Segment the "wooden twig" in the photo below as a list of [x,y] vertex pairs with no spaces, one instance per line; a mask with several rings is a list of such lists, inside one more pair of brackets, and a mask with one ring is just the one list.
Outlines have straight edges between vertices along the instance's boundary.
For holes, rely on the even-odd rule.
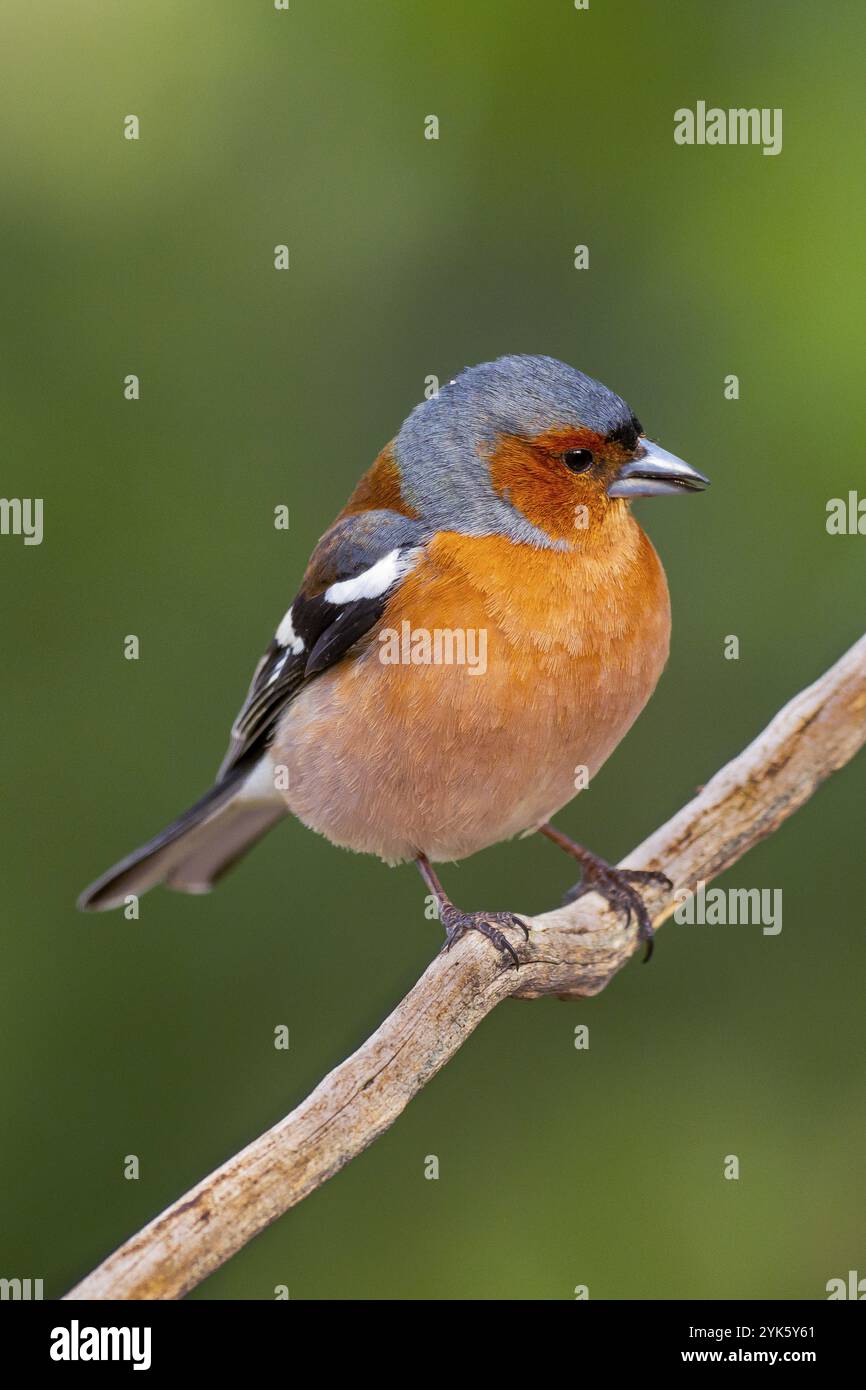
[[[465,937],[449,953],[440,953],[386,1021],[354,1054],[334,1069],[292,1113],[211,1174],[118,1249],[65,1297],[72,1299],[167,1299],[181,1297],[225,1262],[270,1223],[326,1181],[388,1128],[416,1093],[448,1061],[486,1015],[505,997],[533,998],[550,994],[571,998],[597,994],[629,958],[637,945],[634,929],[626,930],[595,894],[568,907],[530,919],[530,940],[520,948],[522,968],[513,970],[476,933]],[[848,762],[866,741],[866,636],[815,683],[794,698],[748,748],[716,774],[697,796],[623,861],[633,868],[663,868],[678,888],[694,891],[698,880],[709,881],[782,824],[830,774]],[[674,897],[654,886],[645,895],[656,926],[674,911]]]

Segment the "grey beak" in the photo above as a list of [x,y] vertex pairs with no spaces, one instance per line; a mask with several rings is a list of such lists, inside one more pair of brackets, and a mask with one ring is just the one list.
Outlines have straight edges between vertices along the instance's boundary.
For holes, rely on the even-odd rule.
[[684,492],[701,491],[710,484],[707,478],[682,460],[646,438],[640,437],[638,454],[623,466],[607,489],[608,496],[618,498],[666,495]]

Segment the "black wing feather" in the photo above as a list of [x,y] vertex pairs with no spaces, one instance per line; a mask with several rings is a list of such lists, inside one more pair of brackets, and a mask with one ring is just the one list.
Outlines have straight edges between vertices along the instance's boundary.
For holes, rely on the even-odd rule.
[[[264,751],[272,737],[279,717],[306,683],[341,660],[379,619],[391,595],[390,589],[374,597],[364,597],[342,603],[328,602],[323,591],[310,597],[301,590],[291,608],[293,630],[304,646],[296,652],[273,639],[257,666],[247,696],[233,725],[231,741],[216,780],[222,781],[242,759]],[[355,576],[394,548],[395,531],[401,543],[419,544],[418,524],[391,514],[388,526],[378,522],[379,551],[361,542],[373,516],[368,512],[361,517],[344,519],[334,530],[342,529],[341,544],[335,547],[332,532],[322,540],[336,562],[334,574],[340,580]]]

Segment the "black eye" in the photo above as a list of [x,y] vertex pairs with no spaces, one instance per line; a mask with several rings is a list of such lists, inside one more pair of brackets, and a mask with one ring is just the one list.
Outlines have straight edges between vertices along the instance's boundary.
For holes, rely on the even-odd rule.
[[563,452],[562,459],[569,470],[575,473],[581,473],[587,471],[592,465],[594,461],[594,454],[588,449],[574,449]]

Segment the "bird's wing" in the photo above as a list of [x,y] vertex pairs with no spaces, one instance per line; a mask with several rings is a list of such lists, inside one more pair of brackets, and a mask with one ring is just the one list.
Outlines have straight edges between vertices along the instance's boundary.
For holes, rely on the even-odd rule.
[[419,522],[390,511],[376,509],[344,517],[326,532],[314,551],[300,589],[255,670],[249,690],[232,728],[230,744],[216,779],[219,783],[239,761],[268,745],[280,715],[307,682],[340,660],[378,620],[394,587],[419,561],[428,533]]

